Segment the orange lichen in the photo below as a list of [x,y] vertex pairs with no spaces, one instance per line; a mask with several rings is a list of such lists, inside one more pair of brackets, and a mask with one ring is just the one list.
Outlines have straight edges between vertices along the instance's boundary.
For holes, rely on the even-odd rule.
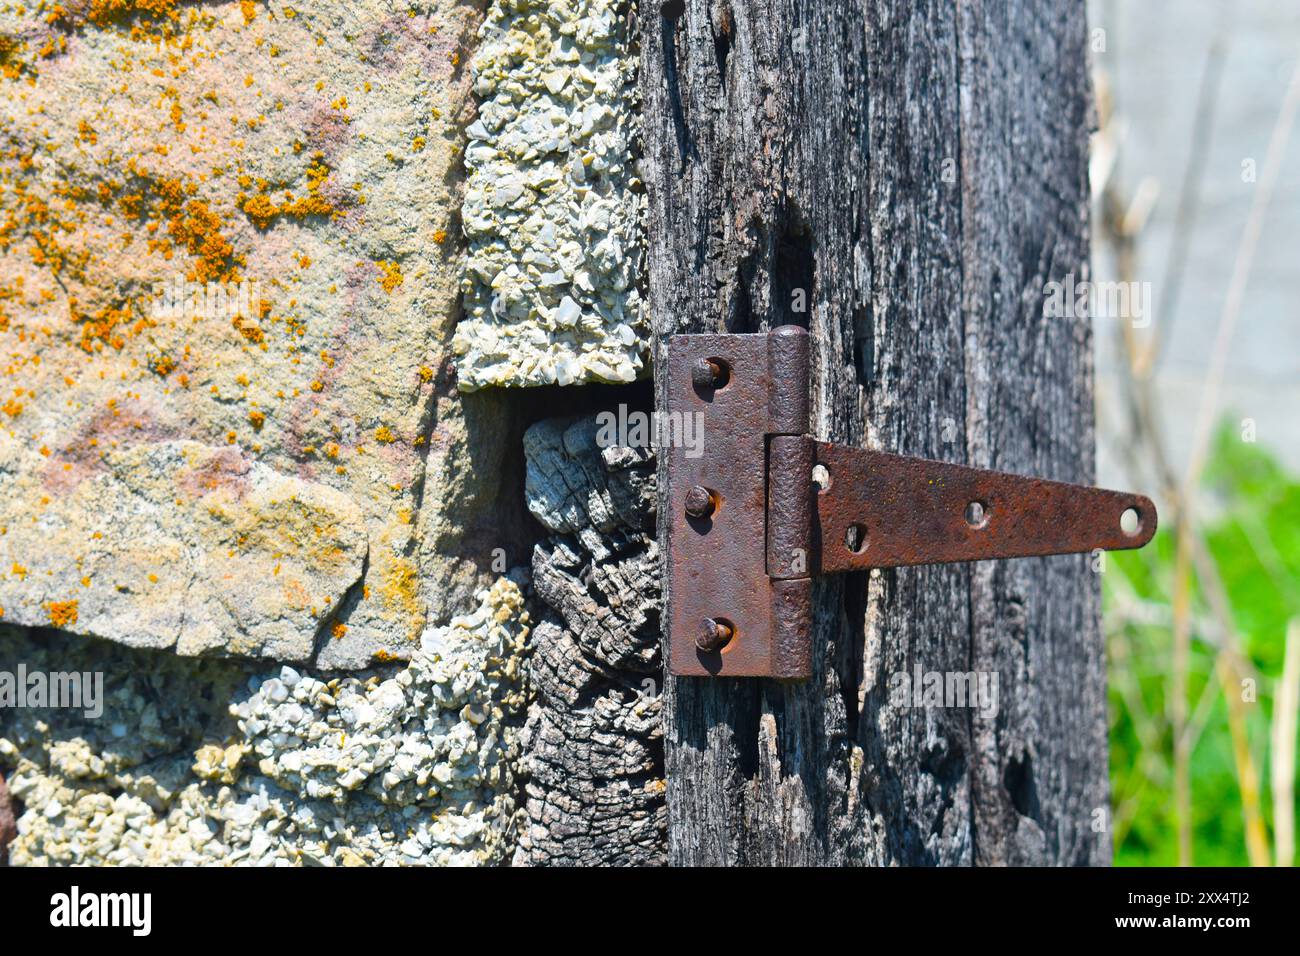
[[433,376],[433,370],[428,366],[421,366],[417,371],[420,378],[423,382],[430,382]]
[[404,279],[399,263],[395,261],[380,260],[376,264],[380,270],[376,280],[386,292],[390,293],[402,284]]
[[240,207],[254,224],[260,229],[266,229],[279,212],[279,208],[263,193],[250,196],[242,196],[239,203]]
[[375,433],[375,440],[382,443],[392,443],[396,441],[396,437],[390,429],[386,426],[380,426]]
[[245,323],[242,317],[236,316],[232,321],[233,327],[248,341],[255,344],[259,344],[263,342],[265,338],[263,330],[259,327],[255,325]]
[[7,79],[17,80],[27,65],[17,58],[26,47],[26,43],[16,37],[6,34],[0,34],[0,70]]
[[86,16],[88,20],[98,26],[104,26],[115,17],[137,14],[145,14],[159,18],[173,16],[176,0],[91,0]]
[[332,634],[335,639],[341,638],[347,633],[348,627],[340,622],[335,622],[331,627]]
[[74,599],[60,602],[49,602],[45,605],[51,626],[61,628],[76,624],[78,617],[78,601]]
[[249,412],[248,418],[253,427],[256,432],[260,432],[265,423],[265,414],[257,410],[253,410]]
[[80,312],[77,299],[69,299],[69,317],[81,326],[80,347],[89,354],[103,348],[106,344],[117,350],[121,350],[125,343],[124,332],[129,331],[140,331],[144,320],[133,322],[133,314],[128,306],[104,306],[89,315]]
[[410,560],[403,558],[389,558],[381,571],[380,594],[386,605],[402,614],[416,633],[423,626],[424,612],[418,596],[419,576],[416,567]]
[[[299,221],[315,216],[337,216],[338,212],[333,204],[321,195],[321,190],[330,173],[330,168],[324,163],[324,154],[317,152],[305,170],[307,195],[296,199],[292,192],[285,191],[285,201],[277,205],[266,192],[271,188],[269,184],[259,180],[260,191],[253,194],[241,191],[236,202],[258,229],[267,229],[279,215]],[[242,176],[240,183],[247,189],[253,182]]]
[[220,233],[221,221],[203,200],[191,200],[185,207],[184,213],[174,215],[169,222],[169,232],[176,241],[184,245],[199,260],[195,265],[195,277],[200,281],[231,281],[235,278],[229,274],[230,261],[234,251],[233,247]]

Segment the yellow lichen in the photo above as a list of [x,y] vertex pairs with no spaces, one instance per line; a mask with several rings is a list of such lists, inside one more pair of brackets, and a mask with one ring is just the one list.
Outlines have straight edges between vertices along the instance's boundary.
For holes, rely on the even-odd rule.
[[229,280],[229,261],[234,251],[232,246],[220,233],[220,220],[202,200],[192,200],[186,205],[184,213],[173,216],[169,224],[169,231],[174,239],[185,246],[198,260],[195,266],[196,279],[203,282]]
[[[295,199],[292,192],[285,192],[285,201],[277,205],[266,193],[270,185],[260,180],[261,191],[255,194],[241,192],[235,202],[259,229],[264,229],[271,225],[276,218],[282,216],[298,221],[314,216],[338,216],[335,206],[321,195],[321,190],[330,173],[330,168],[324,163],[324,154],[317,152],[305,170],[307,195]],[[246,188],[253,184],[244,177],[240,181]]]
[[243,196],[240,201],[240,207],[259,229],[266,229],[280,210],[264,193],[250,196]]
[[387,606],[402,613],[416,631],[423,623],[424,613],[418,598],[419,575],[415,566],[411,561],[403,558],[391,558],[386,561],[381,573],[380,594]]
[[51,626],[59,628],[75,624],[78,618],[78,601],[74,599],[60,602],[49,602],[45,605]]
[[376,263],[379,269],[378,282],[385,291],[389,293],[402,284],[404,279],[399,262],[381,260]]

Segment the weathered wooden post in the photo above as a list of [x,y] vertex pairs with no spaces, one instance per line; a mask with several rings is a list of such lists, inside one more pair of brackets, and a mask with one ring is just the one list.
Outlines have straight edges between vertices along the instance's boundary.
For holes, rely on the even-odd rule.
[[[812,338],[813,430],[816,438],[1086,483],[1093,473],[1092,358],[1088,320],[1044,318],[1044,285],[1087,270],[1089,87],[1083,4],[1062,0],[1041,4],[891,0],[692,0],[642,8],[644,173],[649,195],[649,296],[662,407],[665,336],[682,332],[752,332],[791,322],[807,327]],[[670,862],[677,864],[1099,864],[1108,861],[1104,672],[1097,580],[1085,555],[873,572],[815,584],[814,677],[808,681],[668,679],[664,697]],[[902,677],[934,672],[997,675],[1000,705],[989,719],[970,708],[921,707],[896,692]]]

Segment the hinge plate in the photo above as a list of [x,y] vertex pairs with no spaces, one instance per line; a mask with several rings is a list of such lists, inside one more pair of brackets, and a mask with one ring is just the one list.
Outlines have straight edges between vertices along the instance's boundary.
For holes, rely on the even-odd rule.
[[[668,541],[670,668],[675,675],[699,675],[801,677],[810,672],[811,654],[806,624],[811,612],[811,580],[773,581],[766,571],[767,443],[771,434],[804,434],[808,423],[807,335],[766,334],[673,336],[668,343],[668,423],[691,421],[700,444],[668,441]],[[696,642],[707,619],[736,628],[735,636],[719,650],[701,651]],[[711,514],[698,519],[687,514],[689,492],[698,485],[711,491]],[[722,377],[715,386],[698,381],[700,361],[714,361]]]
[[[669,671],[677,676],[759,676],[796,679],[811,676],[812,578],[820,574],[870,568],[1142,547],[1154,534],[1157,518],[1153,502],[1142,496],[819,442],[809,436],[808,336],[800,327],[785,326],[764,334],[675,335],[667,341],[668,434],[699,436],[698,442],[667,442],[668,624]],[[1138,528],[1128,533],[1121,526],[1121,514],[1134,511]]]

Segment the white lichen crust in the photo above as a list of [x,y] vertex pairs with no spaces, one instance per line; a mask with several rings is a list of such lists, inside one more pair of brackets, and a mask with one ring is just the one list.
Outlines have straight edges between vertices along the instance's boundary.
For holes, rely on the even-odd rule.
[[0,632],[0,650],[23,656],[29,670],[100,669],[105,675],[104,714],[96,720],[70,710],[13,710],[0,733],[0,764],[7,768],[11,793],[24,806],[10,858],[11,864],[376,865],[467,865],[499,863],[510,858],[519,812],[512,768],[518,759],[518,725],[527,702],[522,666],[529,621],[519,584],[505,577],[483,594],[477,611],[427,631],[410,663],[390,674],[322,680],[286,666],[272,676],[229,661],[192,661],[54,634],[47,639],[13,628]]
[[460,388],[633,381],[640,373],[648,336],[641,297],[644,196],[635,169],[637,138],[635,47],[628,16],[614,0],[494,0],[480,34],[480,46],[473,60],[475,91],[481,99],[478,118],[468,129],[463,229],[469,243],[463,285],[466,314],[453,338]]

